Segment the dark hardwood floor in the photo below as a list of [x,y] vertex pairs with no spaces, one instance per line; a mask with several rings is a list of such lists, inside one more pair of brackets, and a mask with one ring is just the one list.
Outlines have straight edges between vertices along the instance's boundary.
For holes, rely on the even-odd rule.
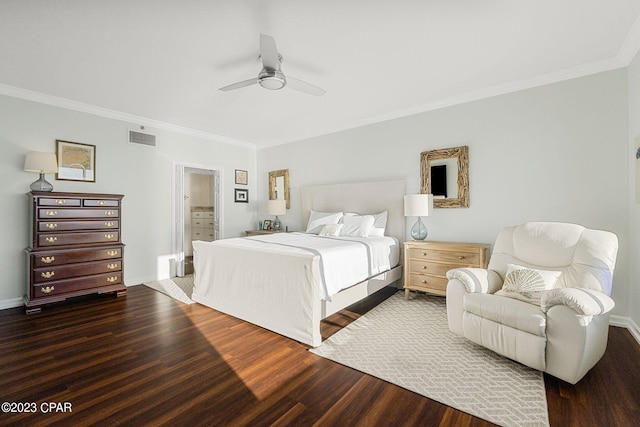
[[[144,286],[129,287],[127,297],[102,296],[46,308],[41,313],[26,316],[21,309],[0,310],[0,402],[21,402],[10,409],[32,410],[36,413],[0,413],[0,425],[61,426],[103,425],[244,426],[282,425],[311,426],[482,426],[491,424],[386,382],[332,362],[308,352],[306,346],[197,304],[184,305]],[[574,386],[545,375],[551,426],[637,426],[640,419],[640,346],[626,329],[611,327],[609,345],[605,356],[583,380]],[[329,336],[391,294],[384,291],[327,319],[323,326],[323,336]]]

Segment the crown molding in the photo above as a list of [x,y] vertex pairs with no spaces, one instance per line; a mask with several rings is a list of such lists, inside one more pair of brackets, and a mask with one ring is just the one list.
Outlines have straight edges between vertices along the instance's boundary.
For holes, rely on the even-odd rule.
[[135,115],[121,112],[75,101],[42,93],[7,85],[0,83],[0,94],[12,97],[44,104],[103,117],[127,122],[181,134],[256,150],[256,145],[252,143],[181,126]]
[[626,65],[629,65],[634,58],[640,50],[640,16],[638,16],[622,44],[617,54],[617,58]]

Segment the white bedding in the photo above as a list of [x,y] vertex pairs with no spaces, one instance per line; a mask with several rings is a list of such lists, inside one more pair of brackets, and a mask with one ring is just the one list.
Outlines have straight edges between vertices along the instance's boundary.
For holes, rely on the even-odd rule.
[[233,238],[209,242],[193,241],[194,252],[195,276],[193,300],[218,310],[311,345],[319,345],[320,300],[328,300],[338,292],[398,265],[399,259],[399,245],[397,239],[392,237],[326,237],[300,233],[280,233],[246,238]]
[[[282,255],[303,256],[314,257],[319,256],[320,287],[318,296],[324,300],[328,300],[341,290],[387,270],[397,265],[399,260],[399,247],[397,239],[390,237],[370,237],[365,238],[351,237],[331,237],[300,233],[281,233],[244,238],[235,238],[210,242],[210,245],[239,248],[244,248],[248,251],[246,256],[251,257],[256,255],[251,251],[277,253]],[[200,251],[207,251],[206,245],[200,247]],[[265,273],[262,269],[260,276]],[[250,263],[255,266],[254,262]]]

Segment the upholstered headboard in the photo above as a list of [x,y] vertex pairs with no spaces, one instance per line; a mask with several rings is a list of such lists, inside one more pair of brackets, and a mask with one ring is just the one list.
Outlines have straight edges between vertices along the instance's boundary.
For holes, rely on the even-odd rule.
[[352,212],[362,214],[376,214],[388,210],[388,219],[385,234],[398,238],[401,243],[405,240],[405,219],[403,209],[403,201],[405,193],[405,180],[400,180],[389,181],[320,185],[303,187],[301,192],[302,202],[302,224],[307,225],[311,210],[323,212]]

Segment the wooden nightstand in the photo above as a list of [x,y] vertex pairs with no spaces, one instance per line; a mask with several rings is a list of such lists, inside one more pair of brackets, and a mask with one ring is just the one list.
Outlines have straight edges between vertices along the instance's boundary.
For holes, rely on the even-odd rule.
[[488,263],[487,255],[490,245],[486,244],[472,243],[417,241],[408,241],[403,243],[404,251],[404,286],[406,299],[408,299],[411,290],[420,291],[442,296],[446,295],[446,288],[448,281],[446,274],[448,270],[466,267],[486,268]]
[[280,233],[284,233],[287,231],[283,230],[281,231],[271,230],[246,230],[245,233],[247,237],[250,236],[262,235]]

